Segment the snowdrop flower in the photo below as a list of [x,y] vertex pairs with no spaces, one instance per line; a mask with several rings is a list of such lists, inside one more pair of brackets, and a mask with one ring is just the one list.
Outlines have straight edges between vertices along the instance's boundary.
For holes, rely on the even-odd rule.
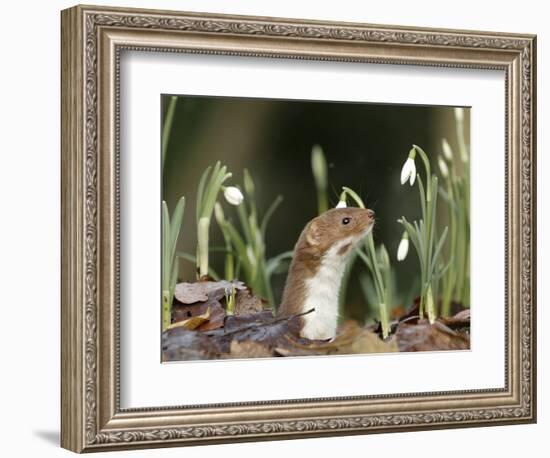
[[340,196],[340,199],[338,203],[335,208],[347,208],[346,197],[346,193],[344,192],[342,192]]
[[412,148],[406,161],[402,168],[401,175],[401,183],[403,186],[408,180],[411,186],[414,184],[416,177],[416,168],[414,159],[415,159],[416,152],[415,148]]
[[451,148],[446,138],[443,138],[442,141],[442,151],[444,156],[448,161],[452,161],[453,159],[452,149]]
[[441,175],[445,178],[447,178],[449,174],[449,170],[447,165],[443,158],[440,155],[438,158],[438,164],[440,169]]
[[243,201],[244,197],[240,189],[234,186],[224,187],[224,196],[228,203],[232,205],[236,206],[240,205]]
[[335,208],[347,208],[347,205],[345,201],[340,200],[336,206]]
[[399,244],[397,254],[397,260],[399,261],[403,261],[406,257],[408,253],[409,245],[409,237],[407,232],[405,231]]

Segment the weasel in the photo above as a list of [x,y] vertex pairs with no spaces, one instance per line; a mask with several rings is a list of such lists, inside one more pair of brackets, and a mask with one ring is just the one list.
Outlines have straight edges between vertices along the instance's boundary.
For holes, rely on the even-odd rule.
[[352,207],[332,209],[311,220],[303,230],[295,246],[292,260],[284,289],[282,301],[278,314],[283,317],[315,310],[301,317],[300,336],[310,339],[333,339],[336,333],[338,314],[338,298],[341,281],[349,255],[356,244],[366,236],[373,227],[375,214],[372,210]]

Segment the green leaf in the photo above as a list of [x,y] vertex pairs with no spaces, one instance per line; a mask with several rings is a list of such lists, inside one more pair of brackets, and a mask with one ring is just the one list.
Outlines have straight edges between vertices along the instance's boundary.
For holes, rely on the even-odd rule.
[[431,205],[429,227],[428,254],[428,258],[427,262],[431,265],[433,257],[432,258],[436,224],[435,218],[437,213],[437,204],[438,184],[438,180],[437,176],[433,175],[432,180],[431,186],[432,198],[430,204]]
[[356,252],[357,254],[363,261],[369,270],[370,272],[374,274],[374,269],[371,261],[367,255],[360,249],[359,248]]
[[266,264],[266,271],[268,276],[271,277],[272,275],[282,273],[288,270],[288,266],[283,270],[281,270],[281,266],[283,266],[285,261],[292,260],[293,255],[293,251],[287,251],[269,259]]
[[175,288],[177,282],[179,270],[179,261],[178,263],[179,258],[176,256],[173,264],[170,278],[169,291],[169,304],[171,308],[173,300],[173,299]]
[[414,220],[414,226],[410,223],[403,217],[401,221],[407,232],[412,243],[416,250],[418,255],[420,256],[422,247],[420,240],[421,238],[421,233],[418,227],[418,223]]
[[449,269],[453,262],[453,258],[452,256],[449,260],[449,262],[444,266],[439,268],[439,271],[437,277],[438,278],[442,277]]
[[316,186],[318,205],[318,213],[321,214],[328,210],[328,198],[327,193],[328,177],[326,160],[322,149],[319,145],[315,145],[312,149],[311,156],[311,162],[312,172]]
[[438,259],[440,253],[447,236],[448,231],[448,227],[446,226],[439,240],[433,255],[432,265],[430,273],[430,278],[433,274],[433,272]]
[[375,259],[370,259],[373,257],[369,249],[368,254],[363,253],[362,250],[356,250],[357,255],[363,260],[369,269],[373,278],[373,282],[380,302],[383,300],[384,292],[384,287],[381,274],[380,274],[377,263]]
[[445,201],[450,207],[455,214],[458,210],[458,208],[454,198],[445,190],[443,188],[439,188],[439,194]]
[[202,209],[203,199],[205,186],[212,166],[208,166],[201,176],[198,187],[197,193],[196,216],[197,223],[200,218],[201,213]]
[[249,226],[251,231],[252,239],[255,246],[261,245],[262,243],[262,239],[260,231],[257,224],[257,221],[254,214],[256,212],[253,212],[249,215],[248,220]]
[[414,227],[415,231],[418,242],[419,249],[418,254],[421,264],[421,268],[424,273],[428,262],[425,256],[425,232],[426,228],[423,220],[420,220],[420,222],[414,221]]
[[322,148],[318,145],[314,145],[312,149],[311,156],[311,165],[314,178],[317,188],[322,190],[327,188],[327,168],[326,159]]
[[224,181],[232,175],[227,173],[226,172],[226,166],[219,168],[219,162],[217,162],[207,187],[206,192],[204,199],[201,213],[201,217],[206,217],[210,218],[212,214],[217,197],[221,187]]
[[[256,226],[257,216],[257,211],[255,199],[255,187],[254,182],[251,175],[248,170],[249,169],[244,169],[243,176],[243,180],[244,188],[246,196],[248,203],[247,207],[244,207],[250,209],[250,217],[253,221]],[[245,202],[240,205],[243,206]]]
[[271,218],[278,206],[282,203],[283,199],[283,198],[280,194],[272,203],[266,212],[262,220],[261,225],[260,231],[263,239],[264,238],[265,239],[266,234],[267,226]]
[[374,316],[378,311],[376,305],[378,301],[377,294],[375,288],[371,279],[367,274],[361,274],[359,278],[361,289],[369,307],[370,311]]
[[244,175],[243,180],[245,191],[247,193],[248,197],[253,198],[255,193],[255,187],[254,182],[248,170],[248,169],[245,168],[243,174]]
[[162,133],[161,150],[162,168],[164,168],[167,151],[172,128],[173,121],[176,107],[178,100],[178,96],[172,96],[169,98],[169,102],[163,124]]
[[244,233],[245,239],[247,244],[253,244],[254,242],[252,231],[252,229],[250,226],[250,221],[247,216],[246,211],[246,207],[243,202],[237,209],[237,211],[242,229]]
[[245,271],[245,275],[250,279],[252,278],[252,267],[249,260],[246,245],[240,235],[232,224],[228,222],[226,227],[231,238],[231,241],[237,252],[238,258],[242,264]]
[[164,200],[162,203],[162,284],[163,290],[169,290],[170,269],[170,265],[171,261],[170,256],[170,221],[168,209],[167,205]]
[[205,191],[201,203],[201,217],[208,217],[209,215],[208,209],[209,203],[213,200],[215,202],[219,189],[214,189],[216,188],[216,184],[219,180],[219,176],[221,175],[221,165],[220,161],[217,161],[211,173],[207,183],[205,187]]
[[179,235],[183,218],[185,206],[185,197],[182,196],[178,202],[172,216],[172,220],[170,230],[170,260],[172,261],[174,258],[177,242]]
[[383,270],[389,269],[390,265],[389,256],[386,248],[384,244],[379,245],[378,256],[382,269],[385,269]]

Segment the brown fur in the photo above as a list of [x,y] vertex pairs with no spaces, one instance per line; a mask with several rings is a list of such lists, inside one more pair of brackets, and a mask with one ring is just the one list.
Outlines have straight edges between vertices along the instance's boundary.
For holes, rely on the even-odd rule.
[[[354,207],[346,208],[331,209],[310,221],[303,230],[295,246],[293,257],[286,282],[281,305],[279,309],[279,315],[286,316],[304,312],[302,308],[306,298],[306,280],[314,277],[321,263],[323,256],[334,243],[347,237],[360,234],[367,230],[374,222],[374,212]],[[351,242],[342,247],[338,253],[343,256],[347,255],[352,248]],[[347,225],[342,224],[342,220],[347,217],[351,219]]]

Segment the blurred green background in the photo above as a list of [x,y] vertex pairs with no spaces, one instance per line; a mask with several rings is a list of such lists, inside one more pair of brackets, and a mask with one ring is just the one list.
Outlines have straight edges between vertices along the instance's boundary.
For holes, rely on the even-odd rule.
[[[420,145],[430,157],[433,171],[438,173],[437,158],[441,151],[441,139],[446,137],[455,153],[458,149],[453,107],[311,101],[232,98],[226,97],[178,96],[163,169],[162,192],[171,212],[180,196],[186,196],[187,202],[178,249],[195,255],[196,239],[195,204],[197,186],[201,173],[219,159],[234,176],[225,184],[242,186],[243,168],[249,169],[256,185],[257,201],[260,217],[279,194],[285,199],[272,218],[267,231],[267,258],[292,249],[306,223],[317,215],[316,190],[311,170],[311,152],[313,145],[321,145],[328,163],[330,205],[336,205],[342,185],[357,191],[368,206],[377,213],[373,235],[376,244],[385,243],[396,270],[398,297],[406,298],[419,274],[418,261],[412,245],[407,260],[397,263],[395,255],[403,230],[396,220],[403,215],[412,220],[420,218],[418,188],[400,184],[400,172],[412,144]],[[374,317],[359,286],[358,273],[367,269],[362,262],[356,262],[348,288],[345,311],[346,316],[362,322]],[[195,266],[181,259],[179,280],[195,281]],[[210,246],[224,246],[221,232],[213,219],[210,232]],[[223,274],[223,254],[212,252],[210,264],[218,272]],[[282,274],[274,278],[273,286],[276,299],[280,299],[286,276]],[[236,209],[219,197],[227,217],[237,222]],[[170,95],[162,95],[163,122],[166,115]],[[466,141],[469,145],[469,110],[465,110]],[[446,224],[444,211],[440,211],[440,225]],[[417,170],[425,177],[421,162],[417,160]]]

